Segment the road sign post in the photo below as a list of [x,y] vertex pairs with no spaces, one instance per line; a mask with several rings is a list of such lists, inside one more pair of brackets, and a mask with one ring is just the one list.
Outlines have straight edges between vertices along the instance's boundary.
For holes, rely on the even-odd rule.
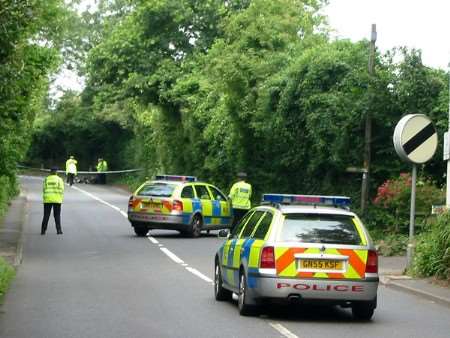
[[395,149],[400,158],[408,162],[412,163],[411,201],[410,214],[409,239],[407,250],[407,262],[409,268],[413,259],[415,246],[414,239],[415,213],[416,186],[417,174],[417,164],[421,164],[426,162],[432,158],[436,150],[438,140],[436,130],[430,119],[426,116],[421,114],[410,114],[403,117],[398,123],[395,129],[393,139]]

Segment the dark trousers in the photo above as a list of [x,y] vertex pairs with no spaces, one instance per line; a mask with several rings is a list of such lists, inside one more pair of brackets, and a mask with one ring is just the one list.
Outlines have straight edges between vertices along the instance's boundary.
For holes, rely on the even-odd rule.
[[53,213],[55,221],[57,233],[62,233],[61,224],[61,204],[59,203],[44,203],[44,214],[42,222],[41,233],[41,234],[45,234],[50,216],[52,208],[53,208]]
[[241,209],[233,208],[233,219],[232,226],[233,230],[234,228],[237,224],[244,216],[248,211],[247,209]]
[[98,184],[106,184],[106,174],[99,173],[101,174],[98,174],[97,180]]
[[74,182],[74,177],[76,176],[72,173],[68,173],[67,176],[67,183],[71,186],[72,186]]

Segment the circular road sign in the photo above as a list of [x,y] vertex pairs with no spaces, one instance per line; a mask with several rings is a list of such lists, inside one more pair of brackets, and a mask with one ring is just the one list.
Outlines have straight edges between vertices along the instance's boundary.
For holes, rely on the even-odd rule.
[[395,128],[393,140],[395,149],[397,153],[403,160],[418,164],[424,163],[432,158],[436,150],[438,141],[436,129],[430,119],[426,115],[420,114],[408,114],[401,119]]

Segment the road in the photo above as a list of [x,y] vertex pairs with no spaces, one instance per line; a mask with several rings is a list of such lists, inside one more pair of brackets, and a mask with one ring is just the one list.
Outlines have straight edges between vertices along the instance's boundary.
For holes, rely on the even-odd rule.
[[80,337],[254,337],[287,337],[291,338],[336,337],[437,337],[448,338],[450,334],[450,309],[415,296],[380,286],[378,308],[371,323],[353,321],[349,310],[337,308],[291,307],[270,307],[258,317],[240,317],[235,302],[218,302],[214,300],[212,283],[214,253],[223,241],[212,234],[196,239],[182,238],[175,232],[153,230],[148,238],[136,238],[126,218],[128,195],[119,189],[89,185],[67,187],[62,212],[63,236],[57,236],[52,219],[45,237],[40,235],[40,224],[42,215],[41,192],[41,178],[24,177],[22,183],[28,198],[23,259],[16,278],[0,309],[0,337],[16,338],[33,337],[43,338]]

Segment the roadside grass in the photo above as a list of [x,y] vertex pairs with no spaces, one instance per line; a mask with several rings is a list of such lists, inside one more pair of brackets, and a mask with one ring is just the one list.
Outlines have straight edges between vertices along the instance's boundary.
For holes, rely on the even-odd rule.
[[1,303],[6,292],[11,282],[15,275],[15,271],[13,267],[6,262],[1,256],[0,258],[0,303]]

